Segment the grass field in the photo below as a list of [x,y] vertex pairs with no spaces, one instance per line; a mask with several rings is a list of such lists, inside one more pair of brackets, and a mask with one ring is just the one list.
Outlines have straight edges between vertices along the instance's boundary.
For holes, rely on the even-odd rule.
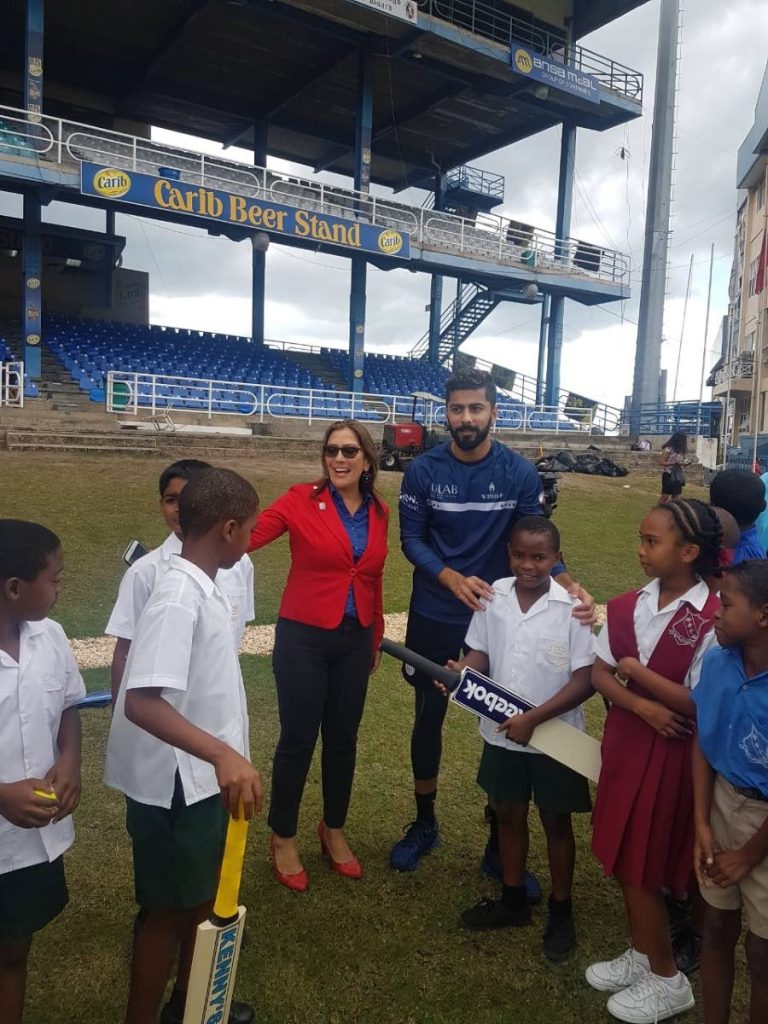
[[[397,875],[388,868],[388,849],[413,814],[408,751],[412,695],[392,661],[386,661],[372,682],[360,739],[359,764],[347,834],[366,871],[362,882],[351,883],[331,874],[323,865],[313,830],[320,813],[318,764],[310,772],[301,821],[301,845],[311,882],[310,893],[297,897],[273,882],[267,856],[267,828],[262,818],[251,829],[242,896],[249,912],[247,943],[240,962],[238,993],[257,1004],[260,1024],[403,1024],[521,1022],[540,1024],[591,1024],[608,1018],[602,997],[583,982],[583,968],[593,959],[624,950],[627,942],[617,887],[602,877],[589,852],[589,822],[577,821],[578,853],[575,900],[580,945],[568,964],[553,968],[540,955],[543,909],[536,910],[533,928],[479,936],[457,928],[457,913],[494,889],[476,869],[485,838],[481,796],[474,781],[480,746],[474,721],[454,709],[448,716],[439,806],[443,843],[414,875]],[[108,712],[84,712],[84,794],[76,817],[77,841],[67,860],[71,905],[36,941],[30,977],[27,1019],[30,1024],[109,1024],[120,1021],[126,991],[133,904],[130,855],[121,797],[101,784]],[[155,481],[166,460],[107,457],[0,454],[0,515],[37,519],[59,532],[65,544],[65,588],[56,614],[71,636],[97,635],[103,630],[122,571],[120,553],[133,536],[151,545],[163,540],[163,525],[155,509]],[[565,477],[557,517],[570,570],[600,601],[642,581],[635,557],[635,536],[641,516],[655,499],[657,480],[640,477],[615,480]],[[253,759],[262,770],[267,788],[278,725],[269,659],[246,656],[242,661],[252,720]],[[258,622],[274,622],[287,564],[287,548],[282,540],[256,555]],[[254,481],[265,504],[292,482],[315,477],[315,464],[256,460],[229,464]],[[411,575],[397,543],[396,495],[400,477],[394,473],[381,481],[394,513],[385,591],[386,611],[406,609]],[[532,868],[545,880],[546,860],[540,833],[533,823]],[[85,672],[89,690],[106,684],[106,669]],[[602,719],[598,700],[588,706],[591,730],[598,732]],[[743,1008],[743,971],[740,967],[738,1009]]]

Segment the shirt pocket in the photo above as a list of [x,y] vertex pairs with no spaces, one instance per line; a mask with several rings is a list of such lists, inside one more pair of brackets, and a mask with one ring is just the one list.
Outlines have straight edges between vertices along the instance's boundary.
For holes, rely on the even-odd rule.
[[568,641],[561,637],[549,635],[542,635],[538,640],[536,646],[536,663],[541,666],[560,671],[566,670],[570,663],[570,649]]
[[59,720],[64,710],[65,700],[65,691],[63,680],[54,675],[43,675],[40,681],[40,689],[41,703],[48,723],[54,723]]

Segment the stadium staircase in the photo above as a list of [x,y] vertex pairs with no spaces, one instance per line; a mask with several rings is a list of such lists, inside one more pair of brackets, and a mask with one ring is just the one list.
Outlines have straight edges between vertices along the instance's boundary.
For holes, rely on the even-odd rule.
[[[464,287],[461,296],[461,306],[456,298],[443,312],[440,320],[439,364],[445,367],[449,366],[454,353],[469,336],[490,314],[502,301],[502,296],[484,286],[472,283]],[[418,359],[427,358],[429,351],[429,331],[419,339],[410,353],[411,358]]]
[[285,355],[300,367],[309,372],[312,376],[321,380],[328,388],[343,391],[347,390],[347,382],[338,369],[332,365],[327,355],[322,352],[303,352],[285,348]]

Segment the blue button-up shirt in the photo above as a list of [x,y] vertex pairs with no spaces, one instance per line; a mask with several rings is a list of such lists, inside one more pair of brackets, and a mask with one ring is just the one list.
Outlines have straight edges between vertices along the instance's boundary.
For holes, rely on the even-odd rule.
[[[340,493],[333,486],[329,485],[331,495],[343,526],[349,538],[353,553],[354,562],[357,562],[366,549],[368,541],[370,495],[366,495],[361,506],[354,515],[349,512]],[[350,584],[346,600],[344,612],[345,617],[357,617],[357,613],[352,585]]]
[[741,647],[713,647],[704,657],[699,683],[691,693],[696,706],[699,741],[703,754],[710,765],[736,787],[757,789],[768,798],[768,671],[748,679],[744,670]]

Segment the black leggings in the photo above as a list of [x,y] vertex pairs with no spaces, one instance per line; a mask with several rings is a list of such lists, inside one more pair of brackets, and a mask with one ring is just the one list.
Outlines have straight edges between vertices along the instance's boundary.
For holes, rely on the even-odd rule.
[[324,807],[323,818],[328,828],[342,828],[346,820],[355,768],[357,735],[364,707],[372,658],[372,629],[362,627],[356,619],[345,619],[337,629],[325,629],[281,618],[277,622],[272,665],[276,683],[281,732],[274,757],[271,799],[268,824],[279,837],[290,838],[296,834],[301,800],[319,731],[322,735],[322,783]]
[[[405,668],[403,672],[405,678],[415,689],[415,715],[411,743],[411,757],[414,780],[425,781],[438,777],[442,750],[442,729],[448,705],[447,698],[438,691],[430,677],[419,672]],[[406,646],[441,665],[450,660],[457,660],[462,652],[468,626],[442,623],[410,610],[406,636]]]

